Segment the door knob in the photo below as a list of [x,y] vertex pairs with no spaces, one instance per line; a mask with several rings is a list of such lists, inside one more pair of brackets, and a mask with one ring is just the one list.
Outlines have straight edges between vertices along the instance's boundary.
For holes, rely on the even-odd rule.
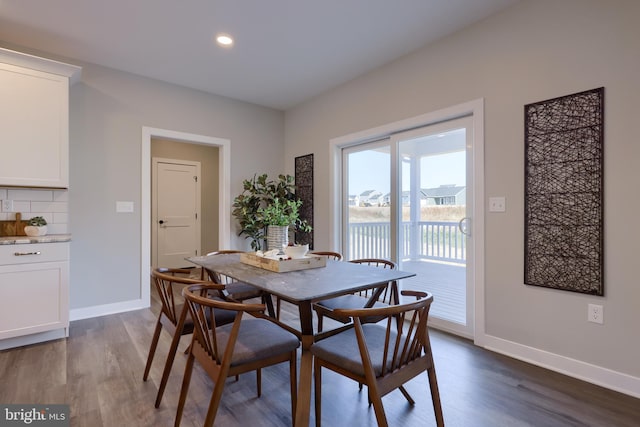
[[159,224],[161,225],[165,223],[165,221],[163,220],[159,220]]

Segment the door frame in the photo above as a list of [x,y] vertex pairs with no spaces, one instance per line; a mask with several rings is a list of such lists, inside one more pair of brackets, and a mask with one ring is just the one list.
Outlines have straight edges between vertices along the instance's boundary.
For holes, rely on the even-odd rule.
[[218,166],[219,182],[219,247],[229,247],[231,239],[230,214],[231,199],[230,194],[230,140],[222,138],[201,135],[143,126],[141,142],[141,204],[140,213],[141,235],[140,298],[145,306],[150,306],[150,288],[149,283],[151,260],[151,142],[153,138],[167,139],[176,142],[211,146],[219,148],[219,162]]
[[201,179],[201,163],[196,161],[183,160],[158,157],[152,157],[152,167],[151,171],[152,179],[151,185],[152,187],[151,193],[155,198],[156,203],[152,203],[151,210],[151,257],[152,265],[158,266],[158,230],[159,226],[158,221],[158,205],[157,200],[158,194],[158,171],[157,169],[159,164],[174,164],[179,165],[192,166],[196,168],[197,181],[196,184],[196,193],[197,219],[195,224],[197,240],[196,244],[199,255],[202,250],[201,221],[202,216],[201,211],[202,211],[201,202],[202,198]]
[[484,278],[485,274],[484,245],[485,200],[484,191],[484,99],[480,98],[468,102],[373,128],[334,138],[329,141],[329,150],[330,166],[329,170],[330,184],[329,211],[330,219],[330,247],[341,251],[341,237],[343,232],[342,168],[342,148],[379,140],[396,133],[467,116],[472,116],[473,145],[471,162],[473,170],[472,174],[474,198],[471,210],[474,219],[471,228],[473,235],[472,241],[474,257],[467,265],[473,281],[474,287],[475,314],[473,320],[474,344],[483,345],[485,333],[485,289]]

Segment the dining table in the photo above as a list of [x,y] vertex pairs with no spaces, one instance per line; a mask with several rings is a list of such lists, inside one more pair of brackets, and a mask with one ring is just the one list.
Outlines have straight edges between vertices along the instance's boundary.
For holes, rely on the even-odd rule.
[[285,272],[275,272],[241,262],[240,254],[220,254],[213,256],[197,256],[186,258],[189,262],[201,267],[249,284],[267,293],[278,297],[298,307],[300,326],[299,336],[302,345],[296,413],[294,427],[309,426],[313,367],[313,358],[310,349],[316,337],[313,326],[313,303],[323,300],[368,289],[381,288],[390,282],[414,276],[415,273],[394,269],[386,269],[342,261],[327,260],[326,266]]

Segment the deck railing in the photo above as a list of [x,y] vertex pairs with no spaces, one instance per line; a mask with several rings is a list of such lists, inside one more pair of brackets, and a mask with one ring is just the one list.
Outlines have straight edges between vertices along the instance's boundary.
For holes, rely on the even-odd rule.
[[[430,221],[423,221],[414,223],[403,221],[401,231],[401,258],[414,260],[427,259],[447,261],[462,263],[466,262],[466,242],[465,237],[458,227],[458,222]],[[386,222],[369,222],[365,223],[349,223],[349,259],[355,259],[369,257],[390,259],[390,224]]]

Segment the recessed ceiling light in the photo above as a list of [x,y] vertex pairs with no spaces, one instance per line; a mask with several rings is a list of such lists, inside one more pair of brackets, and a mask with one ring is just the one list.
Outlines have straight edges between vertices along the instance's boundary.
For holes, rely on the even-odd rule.
[[216,42],[221,46],[226,47],[230,47],[233,45],[233,41],[232,37],[227,34],[218,34],[216,37]]

